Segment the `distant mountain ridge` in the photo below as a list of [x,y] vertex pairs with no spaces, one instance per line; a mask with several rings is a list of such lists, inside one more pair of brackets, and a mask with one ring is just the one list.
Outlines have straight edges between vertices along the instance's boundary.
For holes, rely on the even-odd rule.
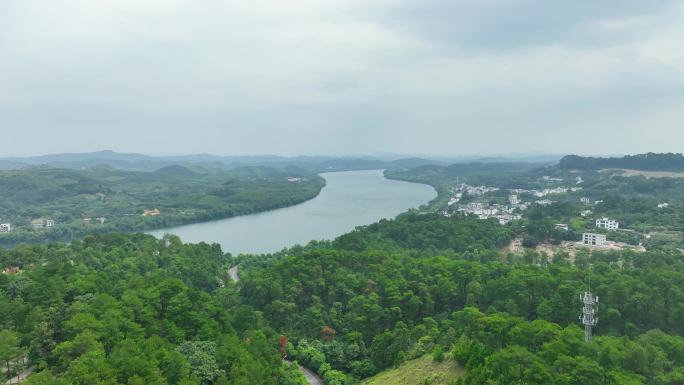
[[513,154],[508,158],[503,155],[482,157],[468,156],[443,157],[415,156],[402,157],[397,155],[387,156],[301,156],[255,155],[223,156],[208,154],[175,155],[167,156],[154,156],[137,153],[121,153],[107,150],[93,152],[53,154],[29,157],[11,157],[0,159],[0,170],[17,169],[41,166],[82,170],[94,168],[105,168],[129,171],[154,171],[173,166],[181,166],[193,170],[197,168],[217,168],[227,170],[247,166],[261,166],[281,168],[293,166],[316,172],[379,169],[399,170],[427,166],[440,166],[455,163],[469,163],[475,161],[485,163],[532,162],[542,162],[557,161],[561,156],[547,155],[527,155]]
[[562,158],[559,164],[560,168],[565,169],[590,170],[609,169],[628,169],[644,171],[684,171],[684,156],[680,153],[646,153],[648,154],[629,155],[622,157],[603,158],[595,157],[583,157],[575,155],[569,155]]

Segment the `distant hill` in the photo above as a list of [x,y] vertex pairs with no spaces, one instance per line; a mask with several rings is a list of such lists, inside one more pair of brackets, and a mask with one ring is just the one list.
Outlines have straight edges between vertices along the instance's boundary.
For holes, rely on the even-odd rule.
[[292,166],[300,168],[309,172],[319,172],[342,171],[376,169],[407,169],[430,164],[443,164],[439,161],[421,158],[401,158],[392,160],[369,157],[349,157],[303,156],[287,157],[271,155],[237,156],[220,156],[208,154],[181,155],[175,156],[152,156],[135,153],[119,153],[107,150],[87,153],[57,154],[46,155],[31,157],[16,157],[0,159],[0,169],[19,169],[28,166],[46,166],[57,168],[84,170],[96,168],[108,168],[113,170],[136,171],[161,171],[168,167],[172,168],[162,172],[171,171],[180,171],[173,166],[180,166],[192,170],[197,168],[230,170],[247,166],[270,167],[283,169]]
[[74,153],[52,154],[30,157],[17,157],[7,158],[4,160],[32,164],[42,164],[79,162],[89,160],[97,159],[103,161],[111,160],[131,162],[145,160],[151,160],[153,157],[141,154],[133,153],[119,153],[108,150],[85,153]]
[[173,175],[180,176],[189,176],[195,174],[195,172],[186,167],[178,165],[169,165],[171,166],[166,166],[159,169],[155,172],[160,173]]
[[27,165],[22,163],[5,160],[0,160],[0,170],[16,170],[21,169],[26,167]]
[[625,169],[649,171],[684,171],[684,156],[680,153],[646,153],[648,154],[630,155],[619,158],[583,157],[575,155],[569,155],[562,158],[559,164],[560,168],[565,169],[590,170],[611,169]]
[[164,156],[153,156],[136,153],[122,153],[106,150],[96,152],[55,154],[27,157],[15,157],[0,159],[0,169],[20,169],[29,166],[48,166],[54,168],[85,170],[96,168],[107,168],[112,170],[133,171],[156,171],[172,166],[181,166],[191,170],[202,169],[206,170],[215,169],[230,170],[247,166],[269,167],[283,169],[290,166],[298,167],[309,172],[327,172],[377,169],[396,170],[407,170],[427,166],[443,166],[454,163],[471,165],[484,163],[491,164],[493,169],[499,168],[501,164],[546,163],[556,163],[560,157],[552,155],[507,155],[484,157],[467,156],[447,158],[424,156],[401,157],[395,155],[391,157],[375,156],[297,156],[290,157],[272,155],[224,156],[205,154],[199,154]]

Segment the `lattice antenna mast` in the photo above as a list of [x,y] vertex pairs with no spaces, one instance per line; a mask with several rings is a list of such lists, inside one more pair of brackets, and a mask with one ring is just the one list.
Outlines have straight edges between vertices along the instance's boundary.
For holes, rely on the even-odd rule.
[[597,312],[596,310],[598,302],[598,296],[594,296],[591,292],[588,291],[583,294],[580,294],[580,298],[583,304],[582,310],[582,314],[579,318],[581,322],[585,327],[585,341],[590,342],[592,338],[593,327],[597,325],[598,321]]

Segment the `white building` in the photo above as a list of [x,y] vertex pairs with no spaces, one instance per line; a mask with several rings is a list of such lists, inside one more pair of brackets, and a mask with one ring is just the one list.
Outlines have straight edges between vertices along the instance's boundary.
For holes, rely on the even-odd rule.
[[581,197],[580,200],[581,203],[588,204],[590,203],[590,198],[586,197]]
[[555,228],[558,229],[566,231],[569,231],[569,225],[567,224],[558,223],[560,224],[555,224]]
[[518,195],[512,194],[513,195],[509,195],[508,199],[510,204],[516,206],[514,205],[518,205],[520,203],[520,199],[519,199]]
[[667,208],[669,205],[669,203],[661,203],[656,206],[659,208]]
[[11,225],[10,223],[6,223],[4,224],[0,224],[0,233],[7,233],[11,232]]
[[596,220],[596,227],[599,228],[604,228],[610,230],[617,230],[619,227],[619,222],[616,221],[608,218],[602,218]]
[[606,242],[606,235],[602,234],[590,233],[583,233],[583,237],[582,242],[584,245],[595,246],[603,246]]
[[55,223],[54,220],[50,219],[46,219],[45,224],[45,226],[49,228],[54,226]]

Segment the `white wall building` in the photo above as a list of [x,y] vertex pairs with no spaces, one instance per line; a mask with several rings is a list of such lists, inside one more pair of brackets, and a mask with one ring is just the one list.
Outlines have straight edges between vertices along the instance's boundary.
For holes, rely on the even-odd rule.
[[606,235],[602,234],[590,233],[583,233],[583,237],[582,241],[584,245],[595,246],[603,246],[606,242]]
[[520,200],[518,196],[514,194],[510,194],[508,198],[510,204],[513,205],[518,205],[520,202]]
[[619,227],[619,222],[616,221],[608,218],[602,218],[596,220],[596,227],[598,228],[602,228],[610,230],[617,230]]
[[7,223],[3,224],[0,224],[0,233],[7,233],[11,232],[11,224]]

